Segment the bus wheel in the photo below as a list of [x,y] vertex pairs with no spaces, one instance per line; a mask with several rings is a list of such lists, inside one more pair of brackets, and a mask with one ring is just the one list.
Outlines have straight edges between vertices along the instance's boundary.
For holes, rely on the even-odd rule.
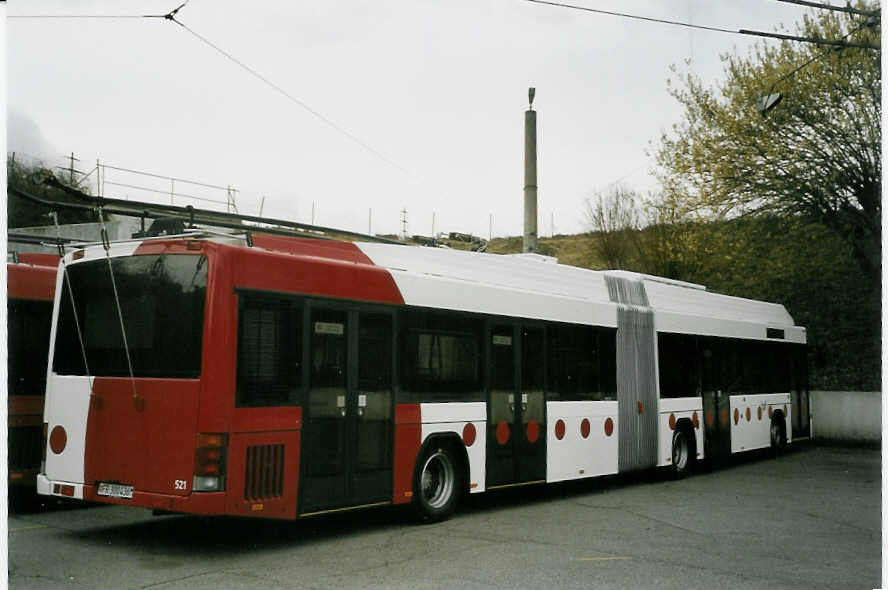
[[416,475],[414,479],[414,500],[413,504],[419,518],[426,522],[437,522],[449,518],[453,511],[460,493],[458,471],[453,454],[446,445],[433,444],[422,455],[417,465]]
[[688,432],[685,428],[676,428],[673,435],[672,441],[671,464],[672,474],[674,478],[684,478],[690,471],[695,458],[692,454],[693,452],[691,441]]
[[771,419],[770,433],[771,453],[775,456],[781,451],[783,450],[786,444],[786,438],[785,423],[781,415],[776,415]]

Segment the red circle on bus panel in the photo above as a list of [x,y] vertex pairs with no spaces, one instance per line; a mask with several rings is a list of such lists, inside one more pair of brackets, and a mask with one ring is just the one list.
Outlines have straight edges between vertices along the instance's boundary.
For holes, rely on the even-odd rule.
[[768,414],[769,418],[772,417],[773,411],[773,409],[770,405],[768,408]]
[[675,430],[676,421],[674,413],[670,413],[669,419],[668,423],[671,430]]
[[638,401],[637,404],[637,411],[639,415],[643,413],[643,405],[642,401]]
[[60,454],[65,449],[67,441],[67,435],[65,430],[61,425],[57,425],[52,429],[49,440],[50,447],[54,454]]
[[745,412],[746,418],[748,422],[751,421],[751,411],[749,407],[747,407]]
[[698,415],[696,411],[695,410],[692,414],[692,422],[694,426],[695,430],[699,428],[699,419]]
[[559,419],[555,425],[555,434],[557,439],[560,440],[564,439],[566,429],[563,420]]
[[501,445],[505,445],[509,440],[510,436],[510,432],[509,425],[505,421],[501,421],[497,424],[496,431],[496,436],[497,442]]
[[607,418],[605,422],[604,427],[605,433],[608,437],[612,435],[614,429],[614,425],[612,420],[611,418]]
[[581,424],[581,434],[584,439],[588,437],[591,431],[591,425],[588,419],[584,418]]
[[739,423],[740,415],[739,410],[735,408],[734,411],[734,420],[735,424],[738,424]]
[[757,410],[757,417],[760,422],[762,418],[762,408],[759,406]]
[[468,447],[472,446],[476,439],[477,432],[475,426],[471,423],[467,423],[464,427],[462,437],[464,444]]
[[526,438],[528,442],[533,443],[537,442],[540,432],[540,424],[534,419],[530,419],[526,425]]

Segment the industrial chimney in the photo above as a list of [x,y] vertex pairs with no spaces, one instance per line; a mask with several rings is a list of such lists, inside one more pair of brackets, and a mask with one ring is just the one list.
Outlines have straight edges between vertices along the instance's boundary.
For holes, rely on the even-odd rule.
[[525,160],[524,183],[524,226],[523,253],[536,253],[538,249],[537,220],[537,158],[536,135],[536,114],[532,106],[535,94],[535,88],[529,88],[528,94],[529,98],[529,107],[525,114]]

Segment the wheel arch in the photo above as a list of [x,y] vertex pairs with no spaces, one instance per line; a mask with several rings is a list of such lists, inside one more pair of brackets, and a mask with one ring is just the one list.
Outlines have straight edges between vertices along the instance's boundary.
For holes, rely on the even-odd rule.
[[675,430],[683,430],[686,432],[689,444],[690,459],[692,460],[696,459],[697,445],[695,429],[690,418],[685,417],[677,420],[676,423]]
[[[453,451],[457,461],[456,467],[460,470],[461,482],[464,488],[459,490],[461,496],[468,492],[468,483],[470,480],[470,465],[466,448],[460,436],[455,432],[440,432],[430,434],[423,442],[417,454],[414,462],[413,477],[414,487],[418,477],[422,460],[433,446],[440,445],[446,445],[449,449]],[[416,494],[418,490],[414,489],[412,493]]]

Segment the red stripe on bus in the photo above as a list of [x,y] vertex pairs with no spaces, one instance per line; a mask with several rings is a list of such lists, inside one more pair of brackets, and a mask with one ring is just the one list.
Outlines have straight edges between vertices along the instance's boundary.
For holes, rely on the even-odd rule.
[[57,254],[30,252],[23,252],[16,254],[20,263],[41,266],[51,267],[55,269],[58,265],[60,258]]
[[297,431],[302,429],[302,408],[298,406],[274,406],[272,407],[239,407],[234,411],[230,431],[233,433],[271,431]]
[[24,299],[52,301],[56,282],[57,267],[34,266],[19,264],[7,264],[8,276],[8,287],[7,296],[11,299]]
[[254,234],[253,239],[254,246],[268,250],[290,254],[310,256],[363,264],[373,265],[372,261],[356,246],[350,242],[345,242],[307,238],[299,238],[261,234]]
[[411,501],[413,493],[412,484],[415,461],[421,445],[421,411],[420,404],[395,404],[395,427],[393,489],[393,504],[407,503]]
[[320,256],[326,253],[326,249],[319,250],[317,255],[294,255],[244,248],[223,252],[223,265],[232,260],[234,286],[239,287],[354,300],[396,304],[403,304],[404,300],[391,274],[385,269],[367,264],[357,264],[333,258]]

